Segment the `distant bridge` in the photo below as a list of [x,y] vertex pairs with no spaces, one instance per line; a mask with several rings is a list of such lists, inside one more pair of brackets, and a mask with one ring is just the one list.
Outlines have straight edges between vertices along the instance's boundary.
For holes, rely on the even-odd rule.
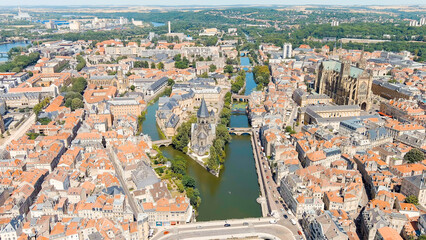
[[162,146],[168,146],[172,143],[172,139],[166,139],[162,140],[153,141],[151,142],[159,147]]
[[229,133],[231,134],[240,135],[247,134],[251,135],[252,133],[252,128],[228,128]]
[[236,65],[237,69],[247,71],[245,72],[250,71],[253,69],[253,66],[241,65],[237,65],[237,67]]
[[233,101],[237,101],[248,102],[249,100],[249,96],[244,95],[232,94],[232,97],[231,97]]

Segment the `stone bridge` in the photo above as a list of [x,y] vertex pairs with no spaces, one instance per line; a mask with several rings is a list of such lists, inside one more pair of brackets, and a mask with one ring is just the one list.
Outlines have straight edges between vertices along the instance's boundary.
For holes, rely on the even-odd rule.
[[247,134],[251,135],[252,133],[252,128],[228,128],[229,133],[231,134],[240,135]]
[[248,102],[249,100],[249,96],[244,95],[232,94],[232,101],[237,101]]
[[152,141],[152,144],[154,144],[158,146],[159,147],[164,146],[168,146],[172,143],[172,139],[164,139],[162,140]]

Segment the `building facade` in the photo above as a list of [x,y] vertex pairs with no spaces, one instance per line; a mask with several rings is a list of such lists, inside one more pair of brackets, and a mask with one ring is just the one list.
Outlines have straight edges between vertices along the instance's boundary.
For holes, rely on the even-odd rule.
[[[353,66],[347,61],[342,62],[338,61],[324,61],[320,65],[315,86],[315,90],[320,94],[325,94],[331,97],[336,104],[343,105],[359,105],[364,110],[368,110],[370,107],[372,94],[371,90],[372,80],[371,74],[364,69]],[[361,62],[358,66],[362,66]]]

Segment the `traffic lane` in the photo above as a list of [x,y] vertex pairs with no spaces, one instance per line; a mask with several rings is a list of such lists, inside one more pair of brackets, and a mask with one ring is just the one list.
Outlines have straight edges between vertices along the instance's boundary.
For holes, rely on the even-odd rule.
[[165,232],[174,233],[184,232],[189,231],[200,231],[216,229],[221,228],[225,228],[224,224],[230,224],[229,228],[247,227],[252,226],[269,224],[269,221],[274,218],[259,218],[259,220],[246,220],[242,219],[238,222],[233,222],[239,220],[224,220],[223,222],[219,221],[211,222],[202,222],[189,224],[170,226],[166,228],[159,229],[154,236],[153,240],[163,237]]
[[287,228],[281,225],[274,224],[265,225],[244,227],[218,227],[214,229],[197,229],[197,231],[190,231],[186,230],[184,231],[174,230],[165,235],[159,236],[155,240],[181,239],[194,238],[210,237],[223,236],[229,236],[243,234],[247,234],[247,233],[255,235],[263,233],[270,234],[280,239],[295,239],[293,233]]

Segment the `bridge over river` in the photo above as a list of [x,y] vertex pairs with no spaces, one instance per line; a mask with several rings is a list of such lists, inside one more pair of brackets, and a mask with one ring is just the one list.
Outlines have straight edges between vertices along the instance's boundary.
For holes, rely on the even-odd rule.
[[153,141],[151,142],[159,147],[164,146],[168,146],[172,143],[172,139],[162,139],[164,140],[159,140]]

